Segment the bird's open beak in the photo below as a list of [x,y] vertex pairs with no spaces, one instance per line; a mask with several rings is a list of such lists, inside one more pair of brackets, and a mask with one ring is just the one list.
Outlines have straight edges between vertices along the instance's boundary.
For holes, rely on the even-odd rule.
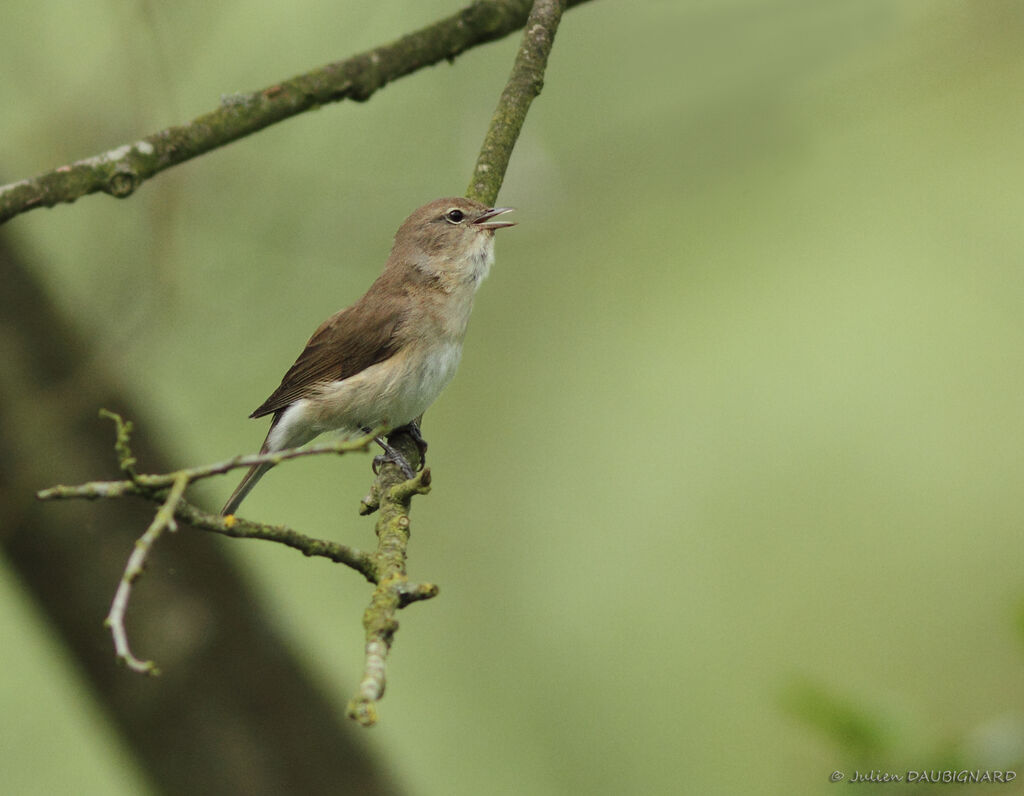
[[513,226],[517,223],[513,221],[505,221],[491,220],[502,214],[512,211],[515,208],[507,207],[501,207],[499,208],[493,208],[485,212],[473,222],[473,225],[479,227],[486,229],[495,229]]

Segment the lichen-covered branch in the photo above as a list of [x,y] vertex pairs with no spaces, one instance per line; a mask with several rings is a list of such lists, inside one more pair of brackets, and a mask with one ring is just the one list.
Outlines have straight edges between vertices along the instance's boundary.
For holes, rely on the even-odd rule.
[[375,584],[377,579],[372,556],[342,544],[306,536],[286,526],[264,524],[236,517],[230,518],[207,512],[187,502],[180,494],[174,502],[168,502],[167,489],[183,491],[195,481],[265,462],[279,463],[294,458],[332,453],[337,454],[366,451],[373,438],[383,429],[375,429],[366,436],[354,440],[280,451],[272,454],[240,456],[214,464],[188,468],[165,474],[139,474],[135,472],[136,461],[131,451],[130,440],[133,424],[115,413],[101,409],[100,416],[113,420],[116,426],[116,450],[120,467],[128,476],[126,480],[96,481],[74,486],[59,485],[36,492],[39,500],[116,498],[133,495],[161,504],[161,512],[170,512],[169,521],[181,521],[193,527],[235,538],[261,539],[280,543],[298,550],[307,556],[324,557],[357,570]]
[[251,521],[237,516],[229,519],[218,514],[207,512],[185,501],[179,501],[174,518],[192,527],[238,539],[258,539],[278,543],[297,550],[309,557],[323,557],[333,562],[345,565],[359,572],[371,583],[378,582],[373,555],[341,543],[309,536],[283,525],[273,525]]
[[[219,107],[183,125],[171,127],[97,155],[0,187],[0,224],[17,215],[36,208],[72,202],[85,195],[101,192],[120,198],[128,197],[146,180],[167,169],[308,110],[345,99],[364,101],[392,81],[443,60],[451,61],[466,50],[503,37],[524,25],[530,8],[529,0],[477,0],[453,15],[387,44],[347,59],[335,62],[253,92],[223,96]],[[570,5],[587,1],[571,0]]]
[[467,197],[489,205],[495,204],[514,147],[533,99],[539,95],[542,89],[547,62],[563,10],[570,4],[564,0],[536,0],[529,15],[510,77],[503,91],[493,116],[467,191]]
[[[430,583],[410,583],[406,571],[410,503],[414,495],[430,492],[431,473],[425,467],[412,479],[406,481],[399,467],[391,462],[384,463],[373,486],[374,499],[364,499],[363,514],[379,511],[376,529],[378,540],[376,552],[368,553],[335,542],[309,537],[286,526],[276,526],[206,512],[184,500],[185,489],[195,481],[265,461],[279,462],[302,456],[363,451],[382,430],[378,428],[357,440],[253,456],[241,456],[211,465],[187,468],[166,474],[139,474],[131,445],[132,423],[115,413],[101,409],[100,415],[116,423],[115,451],[125,479],[47,488],[37,493],[40,500],[117,498],[132,495],[158,503],[160,507],[148,528],[136,542],[114,596],[106,622],[113,635],[117,658],[135,672],[152,675],[160,674],[155,662],[137,658],[130,649],[124,619],[133,585],[143,571],[152,548],[165,530],[176,531],[178,522],[234,538],[263,539],[283,544],[311,556],[325,557],[359,571],[375,588],[363,620],[366,633],[366,660],[360,686],[349,707],[350,715],[366,727],[376,722],[376,703],[384,692],[386,656],[398,625],[395,614],[409,604],[436,596],[439,588]],[[421,463],[419,448],[409,435],[400,431],[388,436],[390,441],[414,467]]]
[[[406,571],[407,549],[410,533],[409,513],[412,496],[430,491],[430,469],[422,469],[413,480],[405,480],[397,466],[392,464],[383,467],[374,486],[379,496],[376,502],[379,513],[376,526],[378,545],[375,557],[378,579],[371,601],[364,614],[365,644],[364,673],[356,693],[349,703],[348,715],[364,726],[371,726],[377,722],[376,704],[384,694],[386,658],[398,626],[397,611],[412,602],[437,596],[438,588],[430,583],[410,583]],[[410,451],[405,449],[406,435],[394,435],[388,439],[391,445],[400,445],[404,456],[415,456],[415,444]]]

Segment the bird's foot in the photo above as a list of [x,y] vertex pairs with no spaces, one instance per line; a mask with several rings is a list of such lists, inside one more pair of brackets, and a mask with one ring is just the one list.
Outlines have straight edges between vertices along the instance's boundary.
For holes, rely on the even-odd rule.
[[372,463],[372,467],[374,474],[378,474],[381,466],[386,462],[391,462],[395,464],[400,468],[407,479],[411,479],[415,477],[415,473],[404,456],[397,450],[387,443],[382,437],[379,436],[374,439],[381,447],[384,451],[384,454],[375,456]]
[[414,420],[405,427],[418,449],[420,457],[420,469],[422,470],[425,465],[425,460],[428,444],[421,434],[419,423]]

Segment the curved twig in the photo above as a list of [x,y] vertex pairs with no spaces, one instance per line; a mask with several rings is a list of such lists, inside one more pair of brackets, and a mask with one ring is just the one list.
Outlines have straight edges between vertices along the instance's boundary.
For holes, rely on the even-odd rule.
[[146,559],[153,546],[164,530],[176,531],[177,527],[174,517],[174,511],[189,482],[184,474],[179,473],[163,504],[147,529],[137,541],[127,563],[105,622],[113,636],[117,658],[134,671],[155,676],[160,673],[154,661],[141,661],[130,651],[124,619],[133,582],[142,574]]

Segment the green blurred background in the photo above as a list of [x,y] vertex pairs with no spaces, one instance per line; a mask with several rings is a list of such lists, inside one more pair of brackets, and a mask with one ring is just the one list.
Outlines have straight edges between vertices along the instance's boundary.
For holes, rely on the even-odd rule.
[[[497,263],[479,295],[459,375],[424,421],[436,489],[415,505],[410,575],[441,584],[441,598],[406,611],[390,662],[388,692],[371,739],[412,794],[829,793],[832,770],[1013,767],[1024,761],[1021,535],[1024,468],[1024,199],[1024,18],[1019,1],[668,0],[642,3],[593,2],[568,12],[498,202],[516,206],[519,226],[498,236]],[[184,465],[257,450],[266,424],[247,420],[324,317],[355,299],[374,278],[406,213],[435,196],[462,193],[517,45],[517,35],[399,81],[365,103],[328,106],[160,175],[125,202],[99,196],[14,219],[3,230],[42,264],[52,293],[161,425],[138,431],[168,444]],[[8,0],[0,33],[0,168],[5,182],[91,155],[206,112],[225,94],[253,90],[383,42],[458,9],[457,2],[42,3]],[[0,579],[0,635],[7,653],[0,683],[0,767],[10,793],[139,793],[144,781],[35,611],[8,575]],[[353,573],[255,542],[231,547],[262,590],[275,619],[343,708],[360,669],[366,584]],[[275,470],[245,504],[250,515],[369,548],[373,526],[354,511],[369,482],[366,460],[310,459]],[[196,491],[214,507],[234,488],[234,476]]]

